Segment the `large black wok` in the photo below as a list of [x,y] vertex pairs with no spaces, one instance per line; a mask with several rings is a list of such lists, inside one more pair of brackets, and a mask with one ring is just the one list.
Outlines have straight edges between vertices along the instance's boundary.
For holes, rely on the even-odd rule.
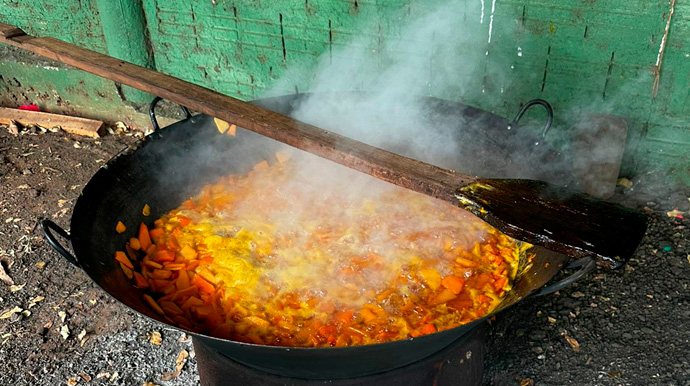
[[[48,220],[42,222],[45,238],[68,260],[82,269],[109,294],[135,311],[159,322],[169,324],[142,300],[142,293],[126,278],[113,257],[113,252],[122,249],[136,226],[142,221],[150,225],[154,220],[197,192],[201,186],[215,181],[218,177],[232,173],[246,173],[258,162],[271,157],[282,144],[240,128],[235,138],[222,135],[216,130],[212,117],[197,115],[155,132],[136,145],[123,151],[101,168],[88,183],[76,203],[70,225],[74,258],[58,243],[53,231],[67,238],[67,233]],[[327,379],[353,377],[385,371],[406,365],[424,358],[448,346],[476,326],[483,319],[453,329],[409,340],[373,345],[342,348],[290,348],[256,345],[220,339],[187,331],[197,339],[221,353],[239,362],[271,373],[298,378]],[[475,138],[472,146],[465,146],[466,152],[461,158],[467,157],[473,162],[465,171],[492,177],[524,177],[524,175],[510,175],[499,161],[511,162],[505,143],[519,143],[526,152],[535,151],[536,163],[548,159],[559,159],[558,154],[548,149],[536,151],[528,146],[540,139],[517,129],[505,130],[509,122],[490,113],[452,102],[428,98],[419,101],[428,108],[430,125],[436,116],[457,122],[459,136]],[[568,261],[570,257],[534,246],[529,252],[537,254],[531,265],[523,261],[514,288],[496,312],[512,305],[543,287]],[[305,96],[288,96],[254,102],[287,115]],[[593,261],[577,260],[583,268],[566,281],[556,284],[546,291],[551,291],[566,285],[593,267]],[[128,232],[117,234],[114,227],[119,220],[129,227]],[[534,169],[528,164],[510,168],[528,173]],[[151,215],[145,218],[140,211],[145,204],[151,205]],[[459,158],[447,160],[450,164],[468,162]],[[491,159],[485,158],[488,153],[473,150],[491,150]]]

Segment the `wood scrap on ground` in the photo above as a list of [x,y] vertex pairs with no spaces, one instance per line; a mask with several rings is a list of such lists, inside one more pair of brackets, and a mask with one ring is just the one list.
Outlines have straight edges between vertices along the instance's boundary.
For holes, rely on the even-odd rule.
[[0,124],[4,124],[11,125],[17,123],[26,127],[35,125],[47,128],[59,127],[63,130],[69,133],[96,138],[100,138],[100,133],[103,129],[103,122],[95,120],[78,117],[42,112],[13,109],[0,107]]

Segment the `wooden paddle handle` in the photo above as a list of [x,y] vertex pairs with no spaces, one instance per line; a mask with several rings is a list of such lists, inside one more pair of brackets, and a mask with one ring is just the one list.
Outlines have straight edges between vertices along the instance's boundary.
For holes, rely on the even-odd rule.
[[192,109],[226,121],[289,145],[405,188],[432,196],[459,205],[454,193],[459,188],[475,182],[475,178],[383,150],[296,120],[258,106],[253,105],[177,78],[52,38],[29,36],[15,26],[0,23],[0,43],[9,44],[151,94],[159,96]]

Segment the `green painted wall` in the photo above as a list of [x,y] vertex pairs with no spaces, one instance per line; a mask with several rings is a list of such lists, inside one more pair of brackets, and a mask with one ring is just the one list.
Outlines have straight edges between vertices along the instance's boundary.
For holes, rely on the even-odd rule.
[[[470,0],[460,1],[447,16],[458,26],[458,36],[449,35],[451,40],[462,40],[473,59],[469,67],[433,56],[412,62],[418,72],[428,79],[423,94],[462,101],[510,118],[527,99],[543,98],[553,103],[558,118],[552,141],[565,145],[569,128],[583,112],[608,112],[628,118],[630,125],[623,170],[629,174],[650,166],[671,174],[690,185],[690,95],[690,4],[678,0],[664,51],[656,95],[653,94],[659,53],[669,14],[670,0]],[[406,36],[405,29],[433,6],[446,2],[438,0],[308,0],[300,1],[234,0],[140,0],[144,15],[141,42],[152,54],[156,69],[243,99],[256,98],[273,86],[287,93],[310,90],[319,56],[338,63],[342,48],[356,41],[381,67],[400,58],[420,56],[412,37]],[[114,52],[110,28],[103,29],[105,15],[98,13],[97,0],[38,0],[43,6],[21,7],[19,1],[0,0],[0,21],[17,24],[31,33],[53,36],[105,52]],[[84,75],[88,90],[103,86]],[[449,68],[453,71],[454,84],[446,81]],[[436,42],[439,49],[452,45],[442,40]],[[139,0],[118,0],[135,6]],[[352,87],[367,89],[367,84]],[[48,84],[41,79],[36,86]]]

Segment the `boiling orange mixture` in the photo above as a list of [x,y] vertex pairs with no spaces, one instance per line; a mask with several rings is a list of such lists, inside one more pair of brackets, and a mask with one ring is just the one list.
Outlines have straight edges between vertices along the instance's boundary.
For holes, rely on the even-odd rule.
[[505,236],[468,213],[445,202],[379,182],[368,183],[364,191],[345,193],[356,173],[328,181],[329,189],[313,189],[308,181],[313,171],[302,172],[293,162],[279,156],[276,164],[260,163],[248,175],[231,175],[203,188],[198,196],[188,200],[155,222],[151,231],[142,223],[137,238],[132,238],[123,252],[116,252],[116,258],[137,287],[150,290],[144,297],[154,310],[178,326],[217,337],[252,343],[285,346],[346,346],[378,343],[411,338],[455,327],[486,315],[497,306],[510,288],[520,255],[529,246]]

